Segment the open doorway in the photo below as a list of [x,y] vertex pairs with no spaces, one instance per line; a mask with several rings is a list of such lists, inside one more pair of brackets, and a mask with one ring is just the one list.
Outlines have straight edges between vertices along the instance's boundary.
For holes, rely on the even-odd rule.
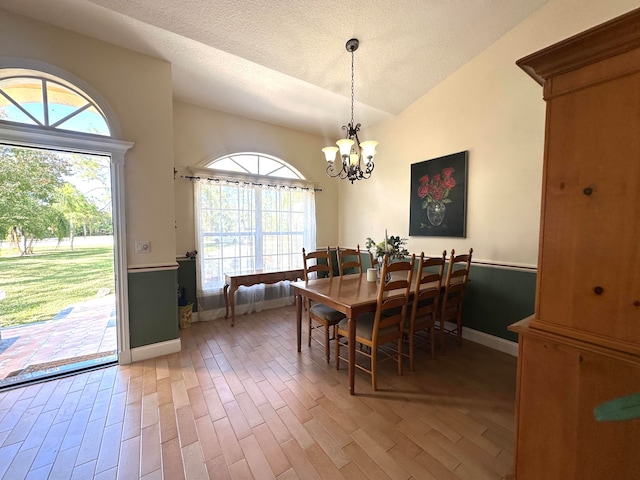
[[0,229],[2,234],[0,246],[0,388],[97,367],[117,361],[118,315],[115,274],[113,204],[111,187],[112,163],[110,156],[0,144]]

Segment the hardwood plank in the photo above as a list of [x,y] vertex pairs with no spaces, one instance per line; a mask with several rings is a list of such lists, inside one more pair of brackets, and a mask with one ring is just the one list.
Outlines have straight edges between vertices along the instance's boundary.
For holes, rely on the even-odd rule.
[[89,422],[85,431],[79,450],[76,460],[78,466],[88,462],[92,462],[97,465],[97,459],[99,455],[104,427],[105,418],[100,418]]
[[199,442],[195,442],[182,448],[182,453],[185,470],[185,477],[189,480],[208,480],[209,476]]
[[225,460],[222,455],[215,458],[211,459],[206,462],[207,471],[211,480],[230,480],[231,476]]
[[268,403],[259,407],[259,410],[274,437],[280,446],[281,445],[292,438],[292,434],[276,411]]
[[227,417],[231,423],[237,439],[241,439],[252,434],[251,427],[240,407],[236,400],[224,404],[224,407],[227,413]]
[[239,442],[254,479],[259,480],[266,480],[275,479],[275,475],[272,471],[270,465],[254,435],[251,435],[240,440]]
[[222,449],[217,435],[212,422],[209,416],[205,416],[195,419],[196,428],[201,449],[203,453],[203,457],[205,461],[210,460],[222,455]]
[[406,470],[396,463],[394,458],[389,455],[386,450],[381,447],[377,442],[366,434],[362,429],[358,429],[350,435],[354,440],[374,461],[388,476],[394,480],[406,480],[411,476]]
[[[303,450],[315,442],[311,436],[288,406],[278,409],[277,413],[288,430]],[[284,443],[290,442],[288,441]]]
[[185,480],[183,460],[178,438],[177,437],[162,443],[162,469],[166,479],[177,480]]
[[100,449],[98,456],[96,468],[96,473],[100,473],[113,468],[117,468],[120,448],[120,444],[122,428],[122,424],[114,424],[104,427]]
[[186,406],[178,407],[175,411],[178,431],[178,437],[182,448],[195,442],[198,441],[198,435],[192,410],[190,409],[189,405],[184,405]]
[[265,456],[273,474],[277,476],[287,471],[291,466],[279,443],[276,439],[267,423],[263,423],[253,428],[253,432]]
[[311,480],[321,480],[320,476],[309,459],[304,451],[295,439],[291,439],[282,445],[283,450],[296,473],[300,479]]
[[225,461],[228,466],[229,466],[239,461],[244,458],[242,450],[236,437],[229,419],[225,417],[214,422],[214,427],[219,439]]
[[335,442],[333,438],[318,420],[313,419],[303,425],[321,448],[325,451],[327,455],[338,469],[343,467],[350,462],[350,458],[345,453],[342,447]]
[[142,429],[140,444],[140,475],[144,476],[162,468],[162,455],[160,437],[160,424],[154,424]]
[[[331,480],[341,479],[345,478],[327,453],[318,445],[314,444],[307,448],[305,452],[309,460],[321,477],[322,479]],[[348,461],[347,465],[352,462]]]
[[344,448],[345,451],[368,478],[373,478],[383,480],[389,480],[391,477],[385,473],[385,471],[369,456],[367,452],[360,447],[356,442],[353,442]]
[[121,450],[117,465],[117,476],[118,480],[135,480],[139,479],[140,466],[141,442],[140,437],[134,437],[124,441],[121,445]]
[[245,392],[242,393],[237,395],[236,396],[237,403],[241,410],[248,424],[252,427],[259,425],[265,422],[256,406],[253,402],[249,395]]

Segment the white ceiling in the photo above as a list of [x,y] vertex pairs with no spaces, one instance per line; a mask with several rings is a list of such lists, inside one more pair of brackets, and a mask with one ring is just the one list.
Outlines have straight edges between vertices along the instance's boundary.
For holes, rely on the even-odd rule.
[[219,110],[330,137],[341,136],[340,127],[350,119],[350,55],[345,49],[346,40],[353,37],[360,39],[360,47],[355,53],[355,120],[367,127],[399,113],[537,9],[548,0],[139,0],[0,0],[1,8],[169,61],[172,65],[174,98]]

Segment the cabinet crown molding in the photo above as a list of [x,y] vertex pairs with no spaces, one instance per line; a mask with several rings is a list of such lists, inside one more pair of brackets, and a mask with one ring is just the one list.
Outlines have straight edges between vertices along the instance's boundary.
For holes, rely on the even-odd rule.
[[640,47],[640,8],[639,8],[536,52],[520,59],[515,63],[541,85],[550,78],[623,53]]

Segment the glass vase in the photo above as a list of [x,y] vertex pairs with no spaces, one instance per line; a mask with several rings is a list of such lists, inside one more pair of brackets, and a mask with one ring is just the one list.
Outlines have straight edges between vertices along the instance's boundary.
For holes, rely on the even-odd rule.
[[433,201],[427,204],[426,211],[428,220],[433,226],[437,226],[441,225],[444,219],[446,211],[446,206],[443,202],[439,201]]

